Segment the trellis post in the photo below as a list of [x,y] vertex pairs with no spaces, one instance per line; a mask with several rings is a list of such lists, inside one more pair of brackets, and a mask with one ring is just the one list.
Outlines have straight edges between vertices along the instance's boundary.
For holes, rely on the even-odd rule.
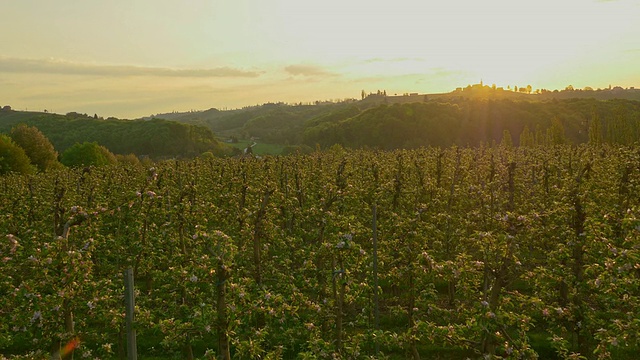
[[127,346],[127,360],[137,360],[136,331],[134,327],[134,317],[135,301],[133,268],[129,268],[124,272],[125,288],[125,296],[126,318]]

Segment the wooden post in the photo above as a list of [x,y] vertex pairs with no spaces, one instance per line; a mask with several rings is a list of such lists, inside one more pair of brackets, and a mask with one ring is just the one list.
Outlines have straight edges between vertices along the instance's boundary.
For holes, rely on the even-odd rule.
[[226,295],[226,281],[229,277],[229,272],[223,263],[222,258],[220,258],[218,262],[217,271],[217,277],[218,281],[217,290],[217,322],[218,344],[219,358],[226,360],[231,360],[230,352],[228,331],[229,323],[227,312]]
[[137,360],[136,331],[134,327],[134,310],[135,306],[134,285],[133,268],[128,268],[125,272],[124,276],[125,284],[125,296],[126,318],[127,346],[127,360]]
[[[375,203],[372,208],[372,212],[373,254],[373,267],[374,289],[374,330],[378,331],[380,327],[379,322],[379,305],[378,282],[378,269],[377,246],[377,207]],[[374,338],[375,348],[375,355],[377,356],[379,352],[379,343],[377,339],[378,338]]]

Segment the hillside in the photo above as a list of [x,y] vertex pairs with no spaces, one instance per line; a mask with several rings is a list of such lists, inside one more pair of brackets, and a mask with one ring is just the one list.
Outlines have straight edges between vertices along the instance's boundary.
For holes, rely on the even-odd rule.
[[317,144],[326,147],[336,143],[355,148],[366,147],[385,149],[412,148],[423,146],[449,146],[453,144],[464,146],[474,146],[484,143],[501,142],[506,135],[515,146],[525,141],[541,144],[557,142],[577,144],[592,141],[629,144],[640,139],[640,102],[619,99],[606,101],[587,99],[556,100],[544,102],[529,102],[505,100],[490,100],[460,99],[454,102],[436,102],[381,105],[351,117],[318,123],[305,129],[304,140],[307,145]]
[[16,125],[22,123],[38,128],[52,143],[57,151],[61,153],[69,147],[78,142],[96,142],[117,154],[132,154],[148,156],[152,158],[183,157],[193,157],[207,151],[222,155],[223,150],[222,146],[215,138],[213,132],[205,127],[158,119],[148,121],[138,120],[99,119],[74,113],[65,115],[7,110],[1,110],[0,115],[0,132],[7,133]]
[[[640,101],[640,90],[618,88],[591,90],[575,90],[570,87],[561,91],[536,90],[529,94],[525,88],[514,91],[477,84],[440,94],[419,94],[387,95],[381,92],[365,95],[362,100],[338,103],[320,103],[316,105],[305,105],[269,104],[228,111],[214,109],[198,112],[159,114],[154,117],[207,127],[219,135],[241,139],[257,139],[261,142],[293,145],[298,144],[329,146],[336,143],[348,146],[373,146],[383,148],[411,147],[428,144],[448,146],[452,143],[475,144],[482,142],[500,141],[504,130],[509,130],[514,137],[518,136],[527,124],[532,132],[536,126],[547,129],[555,115],[561,115],[563,125],[567,126],[569,140],[578,143],[587,141],[587,131],[575,122],[587,121],[594,107],[602,109],[600,116],[606,120],[611,116],[611,106],[601,103],[608,101]],[[409,103],[415,109],[420,104],[430,104],[426,118],[409,120],[405,117],[393,114],[394,108],[383,110],[370,110],[375,108]],[[459,120],[462,115],[451,113],[451,106],[455,104],[471,114],[465,115],[468,121],[474,122],[473,126],[460,128],[461,124],[441,119],[453,117]],[[488,112],[479,105],[472,105],[485,100],[491,104],[507,103],[498,106],[497,114]],[[384,133],[385,139],[369,134],[374,123],[382,127],[376,131]],[[634,118],[634,111],[628,114],[624,104],[615,111],[625,113],[630,119]],[[474,135],[462,135],[458,133],[462,128],[466,132],[473,131]],[[339,123],[351,118],[355,119],[349,122]],[[349,125],[351,130],[340,129]],[[356,128],[359,134],[351,134]],[[565,105],[557,106],[558,101]],[[393,117],[393,124],[388,123]]]
[[[324,148],[337,144],[357,148],[365,146],[383,149],[412,148],[423,146],[477,145],[481,143],[501,142],[506,130],[516,145],[520,143],[520,136],[526,128],[538,143],[544,143],[555,120],[557,129],[567,142],[577,144],[589,141],[589,129],[593,124],[592,134],[606,142],[628,143],[639,140],[640,102],[622,99],[600,100],[594,98],[544,99],[552,96],[563,97],[572,93],[580,95],[591,93],[605,97],[614,95],[617,91],[567,91],[536,94],[527,94],[501,90],[493,90],[487,87],[476,87],[447,94],[394,96],[371,95],[358,102],[328,106],[293,106],[282,104],[275,104],[230,112],[211,110],[197,114],[186,114],[174,120],[207,125],[218,133],[241,138],[259,138],[259,141],[295,145],[303,144],[315,149],[316,145]],[[632,97],[639,92],[627,90],[621,93]]]
[[288,151],[299,149],[327,148],[335,144],[353,148],[368,147],[383,149],[412,148],[423,146],[477,145],[483,143],[501,142],[507,133],[515,145],[520,144],[520,136],[538,143],[546,143],[554,130],[567,143],[584,143],[590,140],[617,143],[631,143],[640,139],[640,90],[615,88],[600,90],[575,90],[570,88],[560,91],[539,90],[531,94],[524,91],[514,91],[477,84],[443,94],[420,94],[388,95],[380,92],[366,96],[361,100],[290,105],[282,103],[273,103],[233,110],[210,109],[198,112],[158,114],[148,118],[135,120],[101,119],[75,113],[64,115],[46,113],[0,110],[0,132],[8,132],[15,125],[21,123],[37,127],[50,139],[59,153],[77,142],[95,141],[117,154],[147,155],[153,158],[192,157],[208,151],[218,154],[233,154],[215,138],[238,141],[235,148],[243,148],[254,142],[271,149],[268,153],[277,154],[288,145]]
[[157,118],[170,120],[207,127],[217,134],[222,136],[240,138],[259,138],[264,142],[284,144],[298,144],[302,142],[302,135],[306,122],[317,117],[321,117],[351,105],[347,103],[331,103],[312,105],[289,105],[281,103],[270,103],[262,105],[233,110],[223,111],[212,109],[200,112],[161,114],[156,115],[152,118]]

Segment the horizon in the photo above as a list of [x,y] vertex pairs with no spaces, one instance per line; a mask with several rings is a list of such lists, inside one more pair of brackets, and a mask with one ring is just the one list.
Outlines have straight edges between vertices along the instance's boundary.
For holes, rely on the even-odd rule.
[[[337,98],[309,101],[305,102],[299,101],[288,102],[282,101],[273,101],[230,108],[225,106],[196,109],[174,110],[163,112],[152,113],[138,117],[132,118],[109,116],[104,116],[94,113],[102,119],[111,118],[115,118],[121,120],[132,120],[153,118],[160,115],[171,114],[178,114],[199,113],[211,110],[222,111],[235,111],[268,105],[278,104],[282,104],[286,106],[316,106],[331,103],[335,104],[347,101],[356,101],[364,100],[364,98],[350,97],[348,98]],[[491,91],[500,91],[511,92],[526,96],[534,96],[538,95],[545,96],[545,93],[554,93],[568,91],[569,85],[563,89],[539,89],[533,88],[531,93],[511,89],[493,84],[487,84],[482,82],[457,87],[447,92],[431,93],[411,93],[407,92],[401,93],[385,94],[386,97],[404,97],[446,95],[456,94],[457,91],[463,91],[469,88],[474,88],[480,86]],[[0,104],[0,110],[5,106],[9,106],[11,111],[23,112],[46,113],[61,115],[65,115],[73,113],[85,116],[92,117],[91,113],[72,110],[64,112],[58,112],[47,109],[40,110],[36,109],[25,109],[15,108],[9,104]],[[583,88],[576,88],[569,90],[577,92],[588,91],[598,92],[599,91],[615,91],[619,89],[626,91],[640,91],[640,87],[624,87],[617,85],[612,84],[603,88],[594,88],[590,86]],[[372,95],[376,95],[378,88],[374,91],[367,91],[365,97]],[[380,89],[381,94],[386,90]]]
[[288,0],[275,0],[269,3],[246,0],[224,3],[205,0],[193,0],[187,7],[184,2],[143,0],[135,3],[124,1],[78,3],[70,0],[47,3],[27,0],[6,4],[0,26],[3,48],[0,58],[0,105],[9,105],[18,110],[97,114],[103,117],[138,118],[160,113],[200,111],[212,108],[239,108],[274,102],[294,103],[353,98],[358,99],[361,91],[386,90],[388,94],[419,93],[446,93],[479,81],[505,88],[531,85],[534,89],[607,88],[611,85],[626,88],[640,86],[640,24],[635,18],[640,9],[639,0],[573,0],[560,3],[544,0],[535,3],[492,0],[481,3],[459,0],[447,2],[399,0],[391,8],[387,2],[354,0],[347,3],[331,0],[321,4]]

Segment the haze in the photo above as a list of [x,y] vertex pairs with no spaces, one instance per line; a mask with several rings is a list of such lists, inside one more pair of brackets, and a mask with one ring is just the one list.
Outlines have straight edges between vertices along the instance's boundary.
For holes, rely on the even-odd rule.
[[535,88],[561,89],[571,84],[575,87],[640,86],[640,0],[604,1],[589,0],[487,1],[268,0],[136,0],[56,0],[2,0],[0,30],[0,105],[10,105],[15,109],[64,113],[74,111],[129,119],[162,112],[241,107],[273,101],[296,102],[360,97],[360,92],[384,89],[389,93],[419,92],[424,93],[447,92],[457,87],[480,82],[506,87],[531,85]]

